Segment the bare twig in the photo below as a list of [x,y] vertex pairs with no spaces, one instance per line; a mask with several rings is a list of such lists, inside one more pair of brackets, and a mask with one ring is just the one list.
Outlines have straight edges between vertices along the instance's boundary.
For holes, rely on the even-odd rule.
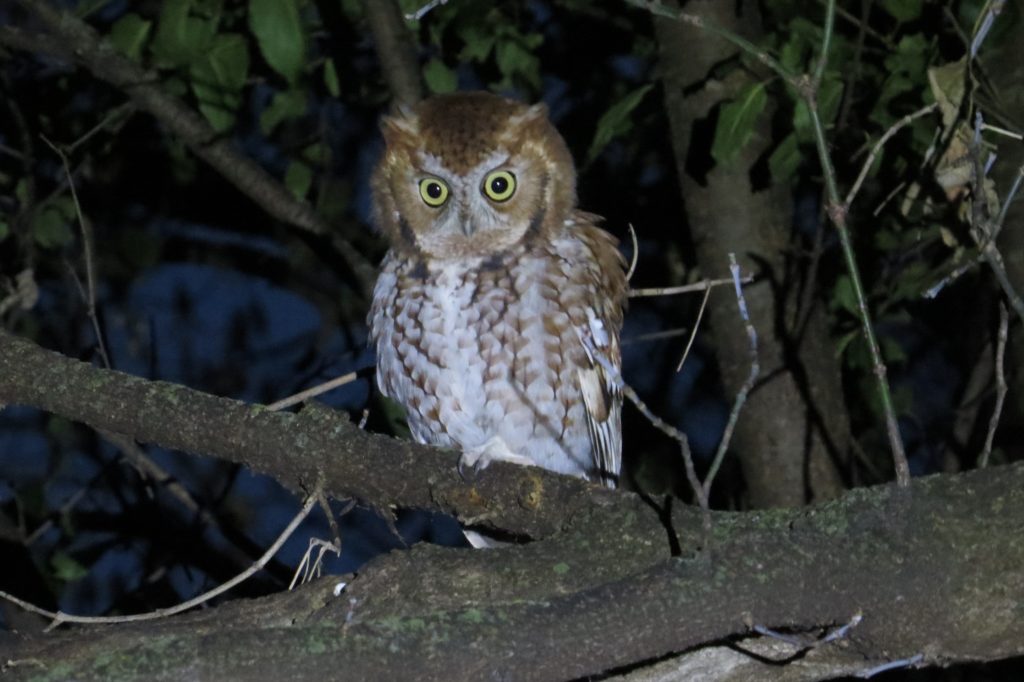
[[136,111],[136,105],[130,101],[122,104],[109,111],[100,122],[73,142],[67,145],[63,145],[63,149],[67,155],[72,155],[78,147],[84,144],[97,134],[112,126],[114,123],[118,123],[119,127],[129,120]]
[[[324,555],[328,552],[332,552],[337,556],[341,556],[341,547],[339,543],[330,542],[317,538],[310,538],[308,548],[295,572],[292,580],[287,590],[293,590],[296,584],[303,584],[321,576],[322,563]],[[311,559],[315,547],[317,551],[316,559]]]
[[622,393],[655,427],[680,444],[687,476],[703,514],[705,530],[710,531],[711,518],[707,493],[701,485],[695,469],[687,436],[681,431],[661,418],[652,411],[629,384],[625,382],[618,368],[613,365],[602,350],[595,344],[590,328],[577,328],[577,333],[589,356],[604,369],[609,379]]
[[[685,285],[666,287],[656,287],[650,288],[630,289],[629,294],[629,298],[646,297],[651,297],[682,294],[709,290],[714,287],[733,283],[732,278],[722,278],[718,279],[706,280]],[[743,278],[742,283],[747,284],[753,282],[753,275]]]
[[93,327],[99,353],[105,367],[109,369],[111,365],[96,311],[96,280],[94,262],[94,237],[90,223],[84,218],[71,172],[69,162],[66,154],[45,136],[41,134],[41,138],[58,156],[62,162],[83,240],[83,256],[86,274],[85,301],[87,308],[87,314]]
[[49,630],[63,623],[96,624],[107,624],[133,622],[161,618],[177,614],[204,603],[241,583],[263,568],[284,544],[308,515],[317,501],[317,495],[310,495],[302,508],[270,547],[253,565],[216,588],[178,605],[146,613],[122,616],[85,617],[50,611],[40,608],[0,590],[0,597],[17,605],[26,610],[53,619],[47,629]]
[[690,351],[703,317],[711,292],[710,286],[705,289],[705,293],[695,322],[689,339],[677,366],[676,370],[677,374],[681,370]]
[[1011,202],[1015,199],[1016,195],[1019,190],[1024,179],[1024,164],[1019,169],[1010,190],[1005,198],[994,227],[994,236],[998,236],[1005,221]]
[[289,407],[353,381],[357,378],[357,372],[351,372],[344,375],[320,384],[265,406],[267,410],[276,411]]
[[915,120],[932,112],[938,107],[938,103],[933,103],[905,116],[889,127],[873,147],[852,187],[847,194],[844,205],[848,210],[851,205],[877,156],[886,142],[900,130]]
[[[838,232],[847,269],[857,302],[862,329],[872,359],[873,369],[886,423],[886,429],[894,462],[897,483],[902,489],[909,486],[910,472],[887,379],[887,372],[874,331],[861,280],[854,250],[847,226],[848,206],[841,200],[834,168],[828,146],[824,125],[819,115],[816,89],[804,87],[798,89],[808,107],[820,163],[824,174],[827,197],[827,212]],[[825,14],[828,21],[834,19],[834,13],[830,11]],[[819,64],[827,59],[827,55],[822,54]],[[835,4],[835,0],[828,0],[830,6]]]
[[977,21],[971,42],[969,53],[972,60],[975,58],[981,46],[988,35],[993,25],[996,18],[1001,12],[1005,4],[1005,0],[988,0],[985,5]]
[[449,0],[431,0],[412,13],[408,13],[404,15],[407,20],[414,21],[418,21],[434,9],[440,6],[446,5]]
[[998,281],[1008,302],[1020,318],[1024,320],[1024,302],[1008,276],[1001,252],[997,248],[996,239],[1010,202],[1014,197],[1020,186],[1020,172],[1011,189],[1010,195],[999,210],[998,217],[992,219],[985,183],[985,178],[988,167],[987,155],[982,143],[981,132],[984,126],[982,114],[979,110],[975,115],[974,131],[970,145],[970,153],[973,175],[971,182],[971,211],[970,215],[971,227],[970,233],[986,262]]
[[751,366],[747,378],[737,393],[720,443],[702,486],[706,496],[710,495],[710,488],[727,451],[736,424],[741,410],[760,372],[758,356],[758,345],[756,331],[750,319],[741,283],[740,272],[734,253],[730,253],[729,258],[739,312],[745,326],[748,337]]
[[923,654],[917,654],[909,658],[902,659],[883,664],[861,672],[856,673],[856,677],[866,679],[887,671],[902,668],[913,666],[922,661],[924,658]]
[[1000,304],[1000,320],[995,357],[996,401],[989,424],[984,447],[978,461],[978,467],[983,468],[987,466],[992,449],[995,435],[999,422],[1005,399],[1008,390],[1004,370],[1004,358],[1008,335],[1008,312],[1005,305]]
[[632,224],[630,223],[628,227],[630,234],[633,248],[631,262],[626,276],[627,282],[630,281],[635,271],[638,259],[638,250],[639,252],[637,236]]

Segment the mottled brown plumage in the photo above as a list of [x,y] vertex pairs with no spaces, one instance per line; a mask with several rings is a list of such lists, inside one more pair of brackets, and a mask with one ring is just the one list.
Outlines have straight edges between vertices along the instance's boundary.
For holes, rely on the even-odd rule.
[[432,98],[383,121],[386,149],[372,179],[376,222],[392,244],[376,286],[370,315],[371,339],[377,350],[377,379],[382,390],[405,407],[412,433],[418,441],[461,448],[464,462],[484,466],[495,458],[530,464],[614,484],[620,471],[620,395],[606,369],[620,366],[619,342],[626,288],[623,261],[613,238],[595,225],[599,218],[576,210],[575,171],[564,141],[549,121],[543,104],[532,107],[485,93],[465,93]]

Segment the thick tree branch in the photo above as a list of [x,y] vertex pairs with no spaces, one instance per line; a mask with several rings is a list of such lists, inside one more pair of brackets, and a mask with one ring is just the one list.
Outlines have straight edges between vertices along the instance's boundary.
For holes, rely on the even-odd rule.
[[620,495],[579,515],[571,528],[548,540],[492,551],[454,550],[422,545],[373,561],[335,598],[336,578],[301,590],[154,624],[72,632],[0,645],[0,660],[17,662],[12,679],[73,671],[80,680],[197,677],[201,679],[328,679],[343,668],[348,678],[561,679],[586,676],[749,632],[753,625],[820,634],[820,628],[847,623],[855,613],[863,618],[832,650],[845,652],[843,671],[858,659],[863,670],[884,661],[922,655],[926,665],[1024,654],[1024,542],[1024,464],[955,476],[936,476],[913,481],[911,496],[892,485],[851,492],[839,500],[813,508],[716,515],[714,548],[699,551],[686,538],[695,537],[700,518],[688,507],[669,513],[685,543],[680,554],[671,557],[654,510],[636,511],[633,495]]
[[[18,0],[19,4],[34,15],[50,34],[49,40],[34,41],[16,27],[0,27],[0,43],[17,49],[46,52],[78,63],[97,77],[124,91],[138,107],[150,113],[177,136],[198,156],[273,217],[308,232],[321,235],[330,234],[330,229],[306,202],[298,199],[256,163],[235,149],[229,140],[217,134],[204,118],[181,100],[162,89],[157,74],[146,70],[122,55],[106,42],[87,24],[69,13],[56,10],[44,0]],[[332,243],[347,263],[364,294],[371,290],[376,271],[357,250],[344,240],[334,239]]]
[[0,333],[0,404],[21,404],[36,407],[97,428],[170,448],[210,455],[246,465],[296,490],[324,475],[325,489],[332,497],[354,497],[381,507],[400,506],[433,509],[457,515],[466,522],[533,537],[549,535],[577,510],[590,504],[590,495],[609,496],[585,482],[539,469],[497,464],[468,484],[456,473],[456,454],[361,431],[341,413],[313,405],[297,414],[270,412],[259,406],[216,397],[175,384],[150,381],[69,359],[11,335]]
[[362,0],[363,9],[372,34],[383,77],[387,83],[396,104],[408,106],[414,104],[423,97],[423,89],[414,45],[400,8],[395,0]]

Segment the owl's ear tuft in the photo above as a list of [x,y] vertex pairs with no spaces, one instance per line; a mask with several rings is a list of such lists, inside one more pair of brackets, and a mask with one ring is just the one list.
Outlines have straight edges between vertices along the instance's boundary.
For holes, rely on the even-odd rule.
[[513,119],[518,125],[530,127],[533,124],[540,122],[547,122],[549,110],[545,103],[541,102],[531,106],[520,114],[516,115]]
[[404,105],[399,105],[392,114],[383,117],[380,124],[382,133],[388,146],[411,143],[418,134],[418,124],[415,115],[410,108]]

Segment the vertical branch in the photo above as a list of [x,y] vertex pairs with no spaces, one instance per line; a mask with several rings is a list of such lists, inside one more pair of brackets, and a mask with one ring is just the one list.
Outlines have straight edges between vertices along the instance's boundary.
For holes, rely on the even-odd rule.
[[730,269],[733,279],[739,314],[744,323],[748,338],[751,363],[748,376],[738,392],[731,410],[723,436],[702,486],[704,496],[708,498],[712,483],[723,460],[728,447],[741,410],[760,373],[757,334],[749,315],[740,277],[740,269],[734,253],[729,253]]
[[887,372],[874,331],[852,243],[846,221],[848,208],[840,197],[823,127],[817,108],[816,92],[810,91],[805,97],[811,117],[820,161],[825,177],[828,201],[827,212],[839,235],[844,258],[856,299],[863,333],[870,353],[886,424],[886,429],[893,457],[897,483],[902,488],[908,487],[910,480],[910,472],[887,379]]
[[396,0],[363,0],[363,8],[370,27],[383,76],[392,94],[395,103],[408,106],[414,104],[422,98],[423,92],[415,46],[400,9]]
[[875,334],[847,224],[848,207],[841,198],[823,124],[820,118],[817,105],[817,77],[823,70],[828,58],[827,54],[835,15],[835,0],[829,0],[827,4],[824,34],[829,40],[823,40],[822,49],[815,80],[799,90],[808,107],[813,127],[818,154],[825,180],[827,199],[827,212],[839,235],[844,258],[856,299],[864,337],[868,345],[886,424],[886,429],[894,462],[897,484],[902,488],[909,486],[910,473],[887,378],[887,372]]
[[1008,312],[1005,305],[1000,304],[1000,321],[997,339],[997,346],[995,356],[995,376],[997,387],[996,401],[990,421],[984,447],[978,462],[978,468],[986,467],[992,450],[995,433],[998,425],[1008,389],[1005,377],[1004,366],[1004,360],[1006,345],[1008,337]]

